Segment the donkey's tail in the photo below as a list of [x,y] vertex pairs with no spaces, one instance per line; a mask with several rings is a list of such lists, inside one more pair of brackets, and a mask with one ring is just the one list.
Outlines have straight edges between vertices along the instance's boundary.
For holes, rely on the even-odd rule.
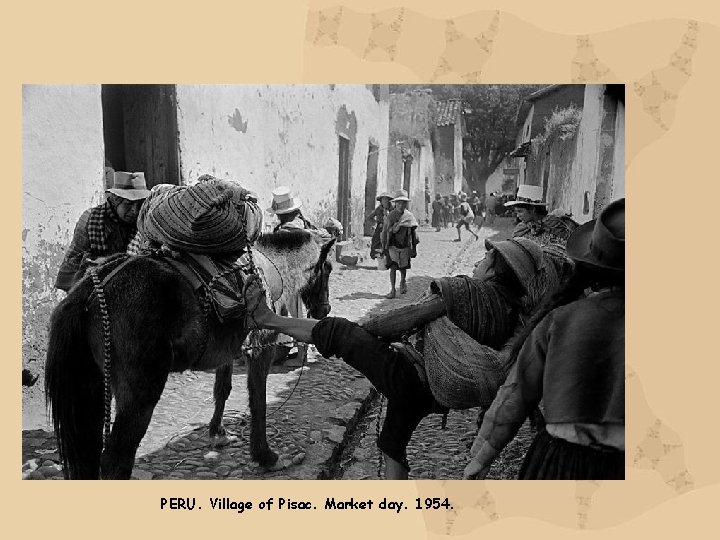
[[85,307],[92,288],[92,281],[87,278],[81,281],[55,309],[51,318],[45,377],[45,392],[47,406],[51,413],[55,433],[66,479],[99,479],[102,446],[103,406],[103,384],[102,373],[93,360],[87,336],[87,315]]

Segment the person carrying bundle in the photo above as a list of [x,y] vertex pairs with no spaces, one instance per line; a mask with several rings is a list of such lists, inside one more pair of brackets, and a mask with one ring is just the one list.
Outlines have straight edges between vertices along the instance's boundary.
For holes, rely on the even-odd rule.
[[[435,281],[423,299],[410,306],[405,306],[369,320],[360,325],[342,318],[328,317],[319,321],[310,319],[292,319],[276,315],[267,308],[261,287],[248,286],[248,326],[282,332],[304,342],[313,343],[324,357],[337,356],[362,373],[388,400],[387,415],[377,443],[386,460],[386,479],[407,479],[409,470],[405,449],[418,423],[430,413],[445,413],[450,409],[489,405],[509,370],[503,350],[519,324],[526,320],[536,306],[526,303],[536,290],[542,290],[541,296],[555,290],[567,269],[565,260],[546,255],[538,245],[526,239],[487,243],[490,261],[486,266],[482,279],[460,276]],[[411,333],[419,334],[415,343],[390,344]]]

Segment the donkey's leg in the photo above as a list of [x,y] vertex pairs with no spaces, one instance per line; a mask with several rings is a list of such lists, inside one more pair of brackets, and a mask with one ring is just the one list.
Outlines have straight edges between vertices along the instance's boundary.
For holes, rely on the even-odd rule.
[[[290,305],[289,314],[294,318],[298,318],[306,316],[302,300],[298,294]],[[293,339],[295,345],[297,348],[297,358],[301,363],[305,362],[307,354],[307,344]]]
[[248,380],[249,400],[251,415],[251,432],[250,443],[252,459],[264,467],[272,467],[278,461],[278,455],[270,449],[267,441],[266,424],[266,385],[267,377],[271,363],[276,354],[275,347],[271,346],[260,350],[258,354],[249,359],[248,366]]
[[216,447],[224,446],[232,442],[231,438],[227,436],[226,430],[222,421],[226,402],[230,394],[232,386],[232,380],[233,364],[230,362],[218,368],[215,374],[215,381],[213,391],[215,406],[214,413],[209,425],[209,434],[211,446]]
[[101,458],[101,475],[103,479],[130,479],[137,449],[148,428],[154,409],[163,391],[168,375],[166,370],[163,374],[146,374],[147,378],[143,382],[136,378],[126,380],[116,393],[116,417],[109,438]]

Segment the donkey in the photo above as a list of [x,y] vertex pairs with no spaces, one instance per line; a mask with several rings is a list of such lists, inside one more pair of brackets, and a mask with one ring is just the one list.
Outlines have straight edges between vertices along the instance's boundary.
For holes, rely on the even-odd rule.
[[[208,315],[189,282],[162,258],[149,256],[131,257],[120,254],[96,269],[100,280],[113,273],[102,288],[105,306],[103,311],[90,274],[79,281],[54,311],[50,321],[45,390],[66,479],[130,479],[137,449],[146,432],[154,409],[162,393],[169,373],[187,370],[216,370],[216,410],[210,425],[211,436],[223,437],[222,414],[228,393],[233,359],[239,357],[248,332],[244,319],[227,320],[223,323]],[[332,267],[326,259],[333,241],[321,247],[311,233],[300,231],[263,236],[256,247],[273,266],[279,269],[283,282],[283,295],[300,293],[311,317],[321,318],[328,314],[328,277]],[[247,364],[251,417],[251,457],[263,466],[271,467],[278,457],[268,446],[265,429],[265,385],[270,362],[267,355],[258,355]],[[104,405],[109,412],[109,403],[104,403],[103,365],[104,357],[104,324],[108,326],[110,338],[105,344],[110,354],[109,384],[116,403],[115,419],[108,437],[103,442]]]

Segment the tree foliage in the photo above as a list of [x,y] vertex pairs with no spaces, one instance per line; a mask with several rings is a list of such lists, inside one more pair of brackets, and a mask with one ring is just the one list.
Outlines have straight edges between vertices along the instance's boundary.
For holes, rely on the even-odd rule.
[[[467,136],[464,142],[463,155],[465,162],[465,178],[470,188],[482,194],[486,180],[514,148],[518,128],[518,115],[524,98],[546,85],[493,85],[430,85],[423,87],[431,90],[435,100],[459,99],[463,102]],[[391,85],[390,91],[394,93],[401,92],[411,88],[405,85]]]

